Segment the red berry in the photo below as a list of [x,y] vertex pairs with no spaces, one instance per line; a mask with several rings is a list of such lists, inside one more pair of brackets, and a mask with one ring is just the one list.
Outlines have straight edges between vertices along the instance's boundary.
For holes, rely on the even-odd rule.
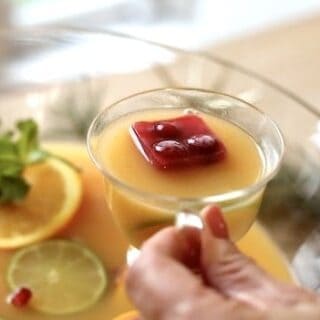
[[32,293],[31,290],[25,287],[19,287],[21,288],[16,289],[13,293],[8,296],[7,301],[10,305],[11,304],[16,307],[26,307],[32,297]]
[[174,138],[178,136],[179,135],[179,131],[177,127],[174,125],[167,122],[157,122],[156,124],[155,122],[154,128],[155,132],[161,137],[166,138]]
[[211,135],[203,134],[199,134],[201,135],[195,135],[187,139],[187,143],[190,147],[191,152],[208,153],[209,153],[213,152],[218,142],[216,138],[215,138]]
[[184,156],[187,154],[187,147],[183,144],[176,140],[163,140],[153,145],[156,152],[167,158],[175,158],[179,157]]

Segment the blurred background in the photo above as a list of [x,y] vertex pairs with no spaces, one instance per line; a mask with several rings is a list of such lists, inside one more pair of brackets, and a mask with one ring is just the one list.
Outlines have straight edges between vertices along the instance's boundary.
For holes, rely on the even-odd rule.
[[195,49],[237,36],[262,30],[272,25],[314,14],[320,10],[320,2],[316,0],[306,0],[302,1],[296,0],[269,1],[265,0],[256,1],[252,0],[226,0],[222,1],[214,0],[89,0],[1,0],[2,26],[11,26],[15,27],[36,26],[48,24],[69,24],[110,29],[120,31],[167,44],[190,49]]
[[[213,0],[54,0],[0,0],[0,28],[27,28],[53,24],[80,26],[86,28],[96,28],[117,31],[169,45],[190,50],[205,50],[213,54],[217,54],[228,59],[258,72],[283,85],[304,97],[315,105],[320,105],[320,91],[314,78],[315,73],[320,74],[320,62],[318,58],[320,51],[320,0],[314,0],[262,0],[258,1],[252,0],[227,0],[221,1]],[[4,50],[5,44],[1,44],[0,52]]]

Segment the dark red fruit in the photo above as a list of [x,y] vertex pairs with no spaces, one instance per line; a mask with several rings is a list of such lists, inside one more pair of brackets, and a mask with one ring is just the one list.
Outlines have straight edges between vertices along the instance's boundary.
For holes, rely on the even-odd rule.
[[188,151],[186,145],[176,140],[163,140],[159,142],[158,142],[153,146],[155,151],[160,154],[164,157],[167,158],[171,158],[173,159],[179,157],[183,156],[182,157],[186,156]]
[[218,142],[216,138],[211,135],[203,134],[199,134],[201,135],[196,135],[191,137],[187,139],[187,144],[189,145],[191,152],[198,153],[196,152],[205,153],[212,152],[218,144]]
[[32,297],[32,293],[30,289],[23,287],[21,287],[8,296],[7,301],[8,303],[13,305],[16,307],[23,307],[27,306],[29,302]]
[[146,159],[153,165],[159,168],[164,169],[177,168],[194,165],[212,163],[222,160],[226,154],[226,150],[223,144],[200,117],[195,115],[186,115],[181,117],[167,120],[152,122],[143,121],[134,123],[131,130],[132,136],[135,143]]
[[179,135],[179,131],[176,126],[170,123],[166,122],[162,121],[164,122],[159,122],[155,123],[154,127],[155,133],[164,138],[173,138],[178,136]]

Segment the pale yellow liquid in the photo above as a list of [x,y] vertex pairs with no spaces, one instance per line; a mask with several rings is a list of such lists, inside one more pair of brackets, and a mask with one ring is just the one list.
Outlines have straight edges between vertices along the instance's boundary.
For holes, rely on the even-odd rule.
[[[135,189],[150,194],[140,196],[117,186],[107,178],[106,180],[107,198],[110,207],[119,225],[134,245],[139,246],[143,240],[155,231],[161,226],[171,223],[175,213],[185,209],[197,212],[202,208],[192,206],[184,208],[180,208],[181,202],[173,205],[164,201],[156,201],[152,195],[164,195],[180,197],[201,197],[222,194],[250,186],[260,179],[263,171],[263,158],[254,140],[247,133],[236,126],[224,120],[205,114],[198,114],[221,140],[227,149],[227,157],[222,161],[212,164],[174,170],[163,170],[153,167],[142,155],[134,144],[129,132],[129,128],[134,122],[144,120],[157,120],[174,118],[183,115],[183,110],[157,110],[136,112],[120,118],[107,127],[96,142],[98,157],[107,172],[118,180]],[[262,191],[244,200],[240,203],[230,203],[222,205],[229,228],[233,239],[239,239],[248,229],[254,220],[259,207]]]
[[[77,146],[66,144],[59,144],[52,148],[56,153],[68,158],[82,169],[82,177],[84,189],[82,203],[74,219],[57,237],[80,240],[96,253],[103,263],[108,274],[109,285],[105,293],[99,302],[91,308],[83,312],[66,316],[51,316],[39,313],[29,309],[18,309],[6,304],[5,299],[9,291],[6,281],[6,270],[11,257],[15,251],[0,251],[0,316],[7,320],[110,320],[121,313],[132,309],[133,307],[126,297],[124,288],[122,271],[124,270],[125,258],[128,243],[115,225],[104,198],[104,189],[102,176],[91,163],[86,153],[84,146]],[[286,261],[277,247],[259,225],[254,225],[239,244],[240,249],[256,260],[258,264],[278,279],[288,282],[294,282]]]

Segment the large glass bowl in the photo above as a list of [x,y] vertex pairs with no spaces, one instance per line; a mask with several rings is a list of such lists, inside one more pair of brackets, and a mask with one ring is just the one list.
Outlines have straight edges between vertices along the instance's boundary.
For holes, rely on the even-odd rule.
[[[207,54],[188,52],[109,32],[96,30],[90,31],[74,28],[52,27],[51,28],[12,32],[0,34],[0,111],[2,127],[10,126],[17,118],[33,117],[40,123],[42,135],[47,139],[58,139],[84,141],[87,129],[92,119],[99,109],[123,97],[142,91],[165,87],[190,87],[218,91],[238,97],[255,105],[273,118],[280,127],[284,135],[286,143],[286,152],[282,169],[277,177],[268,188],[262,206],[259,218],[290,259],[295,255],[299,247],[314,228],[318,225],[320,216],[320,195],[319,191],[320,179],[319,161],[320,135],[319,112],[313,107],[291,92],[255,73],[232,63],[220,57]],[[298,253],[294,262],[306,259],[305,255]],[[305,263],[295,263],[296,268],[308,268]]]

